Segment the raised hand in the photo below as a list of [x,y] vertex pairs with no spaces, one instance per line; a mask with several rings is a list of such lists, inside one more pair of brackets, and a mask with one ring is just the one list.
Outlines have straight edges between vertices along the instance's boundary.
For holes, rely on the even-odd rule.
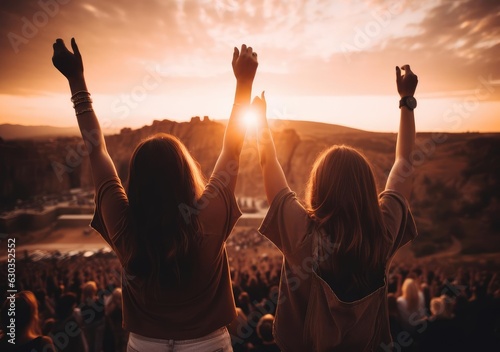
[[[257,118],[257,136],[260,148],[265,148],[266,144],[273,143],[272,135],[269,128],[266,114],[267,104],[264,91],[263,90],[260,97],[256,95],[252,103],[252,111],[256,114]],[[261,153],[261,159],[266,157]]]
[[62,39],[58,38],[53,45],[54,52],[53,54],[52,61],[55,67],[69,80],[83,77],[83,65],[82,58],[75,40],[73,37],[71,40],[71,44],[73,51],[73,53],[68,50],[65,45]]
[[[396,77],[397,89],[400,96],[401,97],[409,96],[413,96],[415,92],[418,82],[418,78],[411,70],[409,65],[404,65],[400,68],[396,66]],[[401,69],[405,71],[405,74],[401,75]]]
[[257,53],[253,51],[252,47],[247,47],[244,43],[239,51],[237,47],[234,48],[233,54],[232,65],[234,74],[237,80],[242,83],[253,83],[257,68],[258,64]]
[[263,90],[260,97],[256,96],[255,97],[252,103],[252,108],[258,117],[258,121],[259,127],[267,127],[267,123],[266,112],[267,105],[265,97],[265,93]]

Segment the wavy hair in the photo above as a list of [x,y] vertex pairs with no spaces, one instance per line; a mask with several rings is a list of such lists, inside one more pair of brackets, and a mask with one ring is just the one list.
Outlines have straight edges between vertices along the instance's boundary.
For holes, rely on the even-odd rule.
[[344,292],[369,290],[374,284],[373,273],[383,273],[388,252],[388,247],[382,215],[379,205],[374,175],[370,165],[363,155],[352,147],[343,146],[333,146],[323,152],[316,160],[310,175],[306,192],[306,206],[311,216],[315,221],[315,225],[323,234],[320,238],[326,237],[334,251],[326,259],[319,263],[319,270],[331,279],[326,281],[347,284],[352,287],[343,288]]
[[[30,291],[25,290],[15,294],[15,314],[16,336],[20,336],[24,334],[28,335],[29,333],[37,335],[40,335],[38,308],[38,303],[34,294]],[[7,298],[2,306],[1,315],[1,326],[4,332],[8,330],[7,327],[10,323],[11,315],[10,317],[8,308],[10,302]]]
[[205,181],[199,166],[179,139],[169,134],[161,133],[146,139],[137,146],[131,158],[127,190],[134,231],[134,240],[127,261],[126,269],[130,274],[145,278],[147,286],[174,287],[188,281],[192,271],[193,251],[197,244],[197,234],[200,228],[196,214],[186,214],[181,211],[180,206],[192,206],[202,195],[205,185]]

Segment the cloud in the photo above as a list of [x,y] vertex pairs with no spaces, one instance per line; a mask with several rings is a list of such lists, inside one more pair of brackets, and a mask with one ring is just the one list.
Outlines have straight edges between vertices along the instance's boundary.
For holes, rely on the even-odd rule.
[[[183,84],[197,78],[225,77],[229,72],[232,47],[244,43],[252,45],[259,54],[259,72],[273,88],[303,94],[393,94],[393,70],[395,65],[411,62],[422,78],[419,90],[430,93],[473,89],[480,76],[500,78],[500,4],[497,0],[423,1],[370,0],[366,1],[292,0],[288,1],[270,0],[213,0],[140,1],[118,0],[114,2],[53,0],[25,1],[2,1],[0,12],[0,66],[1,72],[0,93],[20,95],[62,90],[63,81],[50,63],[51,45],[58,36],[69,42],[69,37],[76,37],[83,53],[88,82],[98,82],[98,88],[104,93],[118,93],[140,81],[148,68],[159,66],[163,75],[172,78],[172,84]],[[22,38],[14,43],[10,33]],[[27,36],[23,31],[34,32]]]

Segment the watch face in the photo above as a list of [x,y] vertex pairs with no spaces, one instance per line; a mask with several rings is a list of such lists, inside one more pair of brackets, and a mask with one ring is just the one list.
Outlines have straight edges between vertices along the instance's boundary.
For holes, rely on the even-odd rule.
[[412,110],[416,108],[417,104],[417,102],[415,98],[411,96],[410,96],[406,98],[406,106]]

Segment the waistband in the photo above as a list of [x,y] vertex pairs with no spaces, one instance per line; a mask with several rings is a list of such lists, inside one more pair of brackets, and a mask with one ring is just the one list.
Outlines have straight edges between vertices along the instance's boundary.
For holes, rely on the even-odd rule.
[[173,341],[177,344],[189,343],[198,342],[209,340],[213,338],[221,336],[227,333],[227,327],[222,327],[204,336],[198,338],[185,340],[162,339],[153,338],[144,336],[131,332],[130,332],[129,336],[134,339],[136,339],[139,341],[159,343],[168,343]]

